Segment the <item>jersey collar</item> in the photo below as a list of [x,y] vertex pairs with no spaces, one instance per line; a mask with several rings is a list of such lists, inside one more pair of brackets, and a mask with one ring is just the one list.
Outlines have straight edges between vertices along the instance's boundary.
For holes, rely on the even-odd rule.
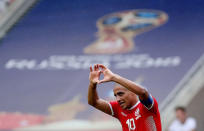
[[137,103],[127,110],[131,110],[135,108],[140,102],[138,99]]

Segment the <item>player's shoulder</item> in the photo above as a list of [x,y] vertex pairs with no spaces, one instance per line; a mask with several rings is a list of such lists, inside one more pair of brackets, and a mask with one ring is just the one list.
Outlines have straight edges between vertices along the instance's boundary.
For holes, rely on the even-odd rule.
[[116,101],[110,101],[109,103],[113,106],[119,106],[119,103]]
[[175,119],[177,120],[174,120],[171,124],[169,128],[171,129],[175,129],[175,128],[179,127],[180,123],[179,120]]
[[118,118],[120,113],[118,113],[122,110],[118,102],[116,101],[110,101],[109,104],[111,110],[112,116],[113,116],[117,118]]
[[156,98],[153,96],[152,97],[154,102],[158,103]]
[[195,121],[195,118],[191,117],[188,117],[187,120],[190,121]]
[[195,118],[191,117],[188,117],[187,120],[188,123],[196,123],[196,122]]
[[111,101],[110,100],[109,105],[111,109],[111,110],[116,111],[120,110],[120,106],[118,102],[116,101]]

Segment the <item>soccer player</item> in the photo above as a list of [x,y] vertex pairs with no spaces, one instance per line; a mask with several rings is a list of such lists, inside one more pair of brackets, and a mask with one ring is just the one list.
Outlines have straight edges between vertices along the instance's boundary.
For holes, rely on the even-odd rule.
[[[123,131],[161,131],[161,124],[160,115],[158,107],[158,104],[155,98],[150,95],[146,89],[135,83],[114,73],[109,69],[103,65],[99,64],[96,65],[94,65],[94,69],[93,70],[91,66],[90,68],[90,72],[89,77],[90,82],[88,92],[88,103],[92,106],[101,111],[110,115],[111,115],[119,120],[122,126]],[[116,96],[116,101],[114,101],[108,102],[100,98],[99,97],[97,91],[97,84],[103,83],[106,82],[111,82],[109,81],[115,82],[118,84],[116,86],[113,90],[115,98]],[[105,76],[104,77],[101,81],[99,78],[101,74]]]

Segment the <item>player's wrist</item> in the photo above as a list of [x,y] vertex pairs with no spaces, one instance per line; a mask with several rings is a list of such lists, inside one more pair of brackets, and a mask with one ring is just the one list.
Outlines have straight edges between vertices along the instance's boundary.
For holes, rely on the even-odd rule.
[[93,81],[90,81],[89,84],[95,86],[97,85],[97,82]]
[[111,80],[115,82],[117,82],[117,81],[119,77],[119,75],[118,74],[114,74],[113,73],[112,78]]

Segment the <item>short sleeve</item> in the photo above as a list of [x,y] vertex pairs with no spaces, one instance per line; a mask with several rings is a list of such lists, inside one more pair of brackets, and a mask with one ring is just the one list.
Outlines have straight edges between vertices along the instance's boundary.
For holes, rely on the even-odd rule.
[[191,130],[196,129],[197,123],[196,125],[196,120],[193,118],[188,118],[188,124],[189,128],[193,129]]
[[171,131],[175,131],[178,127],[178,120],[174,120],[169,127],[169,129],[167,130]]
[[109,105],[112,113],[112,116],[118,118],[118,106],[119,106],[117,101],[111,101],[110,103],[109,101]]

